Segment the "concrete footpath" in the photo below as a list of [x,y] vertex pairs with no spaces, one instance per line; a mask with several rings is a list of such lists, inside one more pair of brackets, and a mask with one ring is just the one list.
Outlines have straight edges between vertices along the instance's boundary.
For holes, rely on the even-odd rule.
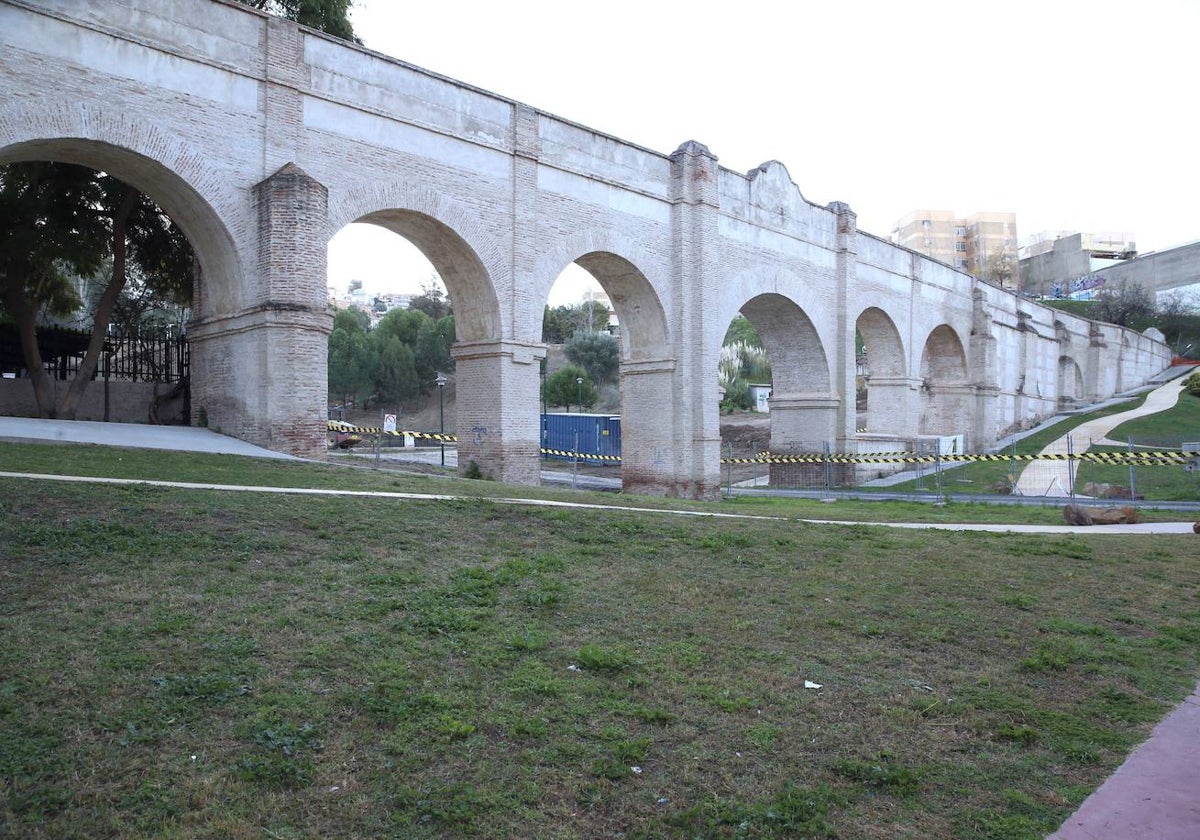
[[[1168,410],[1175,406],[1183,390],[1184,376],[1162,385],[1149,393],[1142,405],[1120,413],[1093,419],[1081,424],[1046,446],[1039,454],[1060,457],[1066,455],[1073,450],[1076,454],[1086,452],[1092,444],[1124,445],[1107,439],[1107,435],[1118,426],[1128,421]],[[1050,459],[1031,461],[1022,472],[1016,484],[1016,493],[1025,496],[1044,496],[1067,497],[1073,484],[1073,464],[1068,461]]]
[[[1194,693],[1162,721],[1152,733],[1052,836],[1052,840],[1197,840],[1200,836],[1200,683]],[[98,444],[283,458],[289,457],[205,429],[0,417],[0,440]],[[835,525],[864,524],[898,527],[1037,533],[1075,533],[1125,535],[1156,533],[1192,534],[1192,522],[1152,523],[1084,528],[1061,526],[888,523],[852,523],[828,520],[805,520]],[[248,492],[354,495],[430,500],[456,498],[448,495],[246,487],[168,482],[142,482],[124,479],[21,475],[25,478],[122,484],[142,483]],[[522,499],[490,499],[498,503],[634,510],[657,515],[713,516],[723,518],[755,518],[744,515],[712,512],[660,510]],[[1196,556],[1200,558],[1200,535],[1196,535]],[[19,474],[0,473],[13,478]]]
[[198,452],[296,460],[293,456],[271,451],[205,428],[141,424],[59,420],[15,417],[0,417],[0,440],[74,443]]
[[1200,837],[1200,688],[1198,684],[1197,690],[1154,729],[1150,738],[1136,749],[1109,779],[1087,798],[1078,811],[1065,821],[1058,831],[1051,835],[1051,840],[1195,840]]

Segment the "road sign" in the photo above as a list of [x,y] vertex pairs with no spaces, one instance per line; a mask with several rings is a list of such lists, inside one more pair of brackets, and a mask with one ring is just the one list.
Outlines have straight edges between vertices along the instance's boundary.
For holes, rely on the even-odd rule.
[[384,417],[383,427],[385,432],[396,432],[397,418],[395,414],[385,414]]

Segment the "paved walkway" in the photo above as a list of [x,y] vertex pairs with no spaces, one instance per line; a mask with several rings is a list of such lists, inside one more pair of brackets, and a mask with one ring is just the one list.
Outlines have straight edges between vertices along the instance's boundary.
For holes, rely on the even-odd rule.
[[[1195,840],[1200,837],[1200,683],[1195,693],[1164,719],[1119,769],[1051,836],[1052,840]],[[0,417],[0,439],[76,442],[289,458],[204,429],[42,420]],[[0,473],[0,476],[118,484],[149,484],[246,492],[353,495],[433,500],[459,498],[451,495],[346,491],[238,486]],[[884,523],[859,523],[807,520],[839,525],[868,524],[907,528],[1048,533],[1080,533],[1079,527],[1059,526]],[[705,511],[661,510],[513,498],[490,501],[509,504],[636,510],[648,514],[750,518],[744,515]],[[1089,534],[1127,535],[1153,533],[1192,533],[1191,522],[1096,526],[1085,531]],[[1102,436],[1108,432],[1082,432],[1078,426],[1074,434]],[[1171,405],[1178,396],[1178,383],[1172,383]],[[1163,401],[1170,393],[1165,386],[1154,393],[1164,392]]]
[[15,417],[0,417],[0,439],[90,444],[239,455],[258,457],[296,460],[292,456],[268,450],[206,428],[141,424],[59,420]]
[[1051,836],[1051,840],[1195,840],[1200,837],[1200,688],[1199,684],[1196,691],[1155,728],[1150,738],[1136,749],[1114,774],[1086,799],[1080,808]]
[[[1168,410],[1175,405],[1183,389],[1184,377],[1179,377],[1150,392],[1141,406],[1124,412],[1087,421],[1074,428],[1068,433],[1048,444],[1039,455],[1065,455],[1072,451],[1076,454],[1081,454],[1094,444],[1121,445],[1123,443],[1108,440],[1106,436],[1119,425],[1132,419]],[[1026,496],[1066,497],[1070,495],[1075,462],[1063,460],[1035,460],[1030,462],[1022,472],[1016,484],[1016,493]]]

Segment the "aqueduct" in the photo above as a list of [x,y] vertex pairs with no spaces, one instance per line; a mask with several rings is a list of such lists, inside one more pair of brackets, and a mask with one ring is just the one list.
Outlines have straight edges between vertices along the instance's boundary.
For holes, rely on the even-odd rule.
[[[326,249],[329,239],[351,221],[373,222],[405,236],[425,253],[446,283],[456,313],[459,459],[504,482],[538,481],[538,395],[542,313],[552,283],[574,261],[593,273],[610,296],[622,324],[623,483],[627,489],[690,496],[712,496],[720,480],[717,362],[725,326],[741,310],[763,336],[775,373],[770,443],[777,451],[832,442],[842,451],[878,451],[880,438],[963,432],[975,449],[991,444],[1007,427],[1053,413],[1061,400],[1093,400],[1140,383],[1170,363],[1161,341],[1058,313],[858,230],[854,212],[843,202],[818,207],[806,201],[782,164],[772,161],[744,174],[723,169],[705,146],[692,141],[662,155],[488,92],[223,0],[76,2],[68,0],[0,0],[0,163],[57,159],[103,169],[145,191],[179,222],[196,249],[203,273],[188,331],[193,345],[192,407],[225,432],[277,450],[318,457],[324,450],[327,335]],[[858,432],[855,411],[856,332],[868,347],[873,428]]]

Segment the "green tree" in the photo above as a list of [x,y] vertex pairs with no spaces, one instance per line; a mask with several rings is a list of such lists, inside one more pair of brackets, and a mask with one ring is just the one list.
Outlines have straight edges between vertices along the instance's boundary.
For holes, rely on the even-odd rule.
[[270,13],[340,38],[362,43],[355,34],[349,19],[349,13],[354,0],[239,0],[244,4],[256,9]]
[[546,378],[543,388],[543,399],[548,406],[565,406],[569,412],[571,404],[575,404],[580,412],[585,407],[589,408],[595,406],[598,396],[596,387],[582,368],[572,365],[565,365]]
[[566,306],[548,307],[544,309],[542,341],[547,344],[564,344],[574,332],[575,320],[572,316],[572,307]]
[[447,315],[440,319],[423,324],[414,349],[418,374],[421,378],[423,390],[431,390],[432,383],[438,372],[446,372],[454,370],[455,362],[449,351],[455,340],[453,316]]
[[543,341],[548,344],[564,344],[575,334],[605,332],[609,325],[609,311],[603,303],[592,301],[574,305],[563,305],[545,308],[543,320]]
[[15,164],[0,168],[0,247],[0,289],[5,313],[15,325],[41,416],[54,416],[53,392],[37,340],[37,323],[43,312],[64,317],[77,310],[82,303],[67,274],[91,277],[100,270],[109,241],[108,229],[94,209],[103,199],[103,189],[90,171],[80,167],[45,164]]
[[739,313],[732,320],[722,342],[723,346],[740,342],[748,346],[760,348],[763,346],[761,338],[749,320]]
[[414,361],[414,355],[411,347],[401,342],[396,336],[383,334],[377,330],[372,333],[378,362],[375,379],[376,391],[379,400],[389,404],[393,404],[416,397],[420,389],[420,385]]
[[[17,327],[40,416],[73,419],[80,400],[94,374],[114,312],[130,280],[185,305],[190,302],[196,269],[192,248],[178,227],[154,202],[134,188],[106,174],[83,167],[56,163],[20,163],[0,167],[0,217],[8,221],[0,235],[0,285],[5,308]],[[91,313],[92,333],[76,376],[56,401],[37,341],[37,323],[47,313],[62,316],[83,305],[66,272],[94,278],[105,264],[108,272]]]
[[371,346],[366,333],[354,326],[348,328],[335,326],[329,338],[327,382],[329,393],[338,396],[344,406],[365,404],[374,391],[378,362],[378,354]]
[[564,351],[568,361],[584,369],[592,380],[598,383],[614,383],[618,380],[620,361],[619,341],[607,332],[576,332],[565,344]]
[[341,329],[350,332],[366,333],[370,325],[370,317],[367,313],[355,308],[337,309],[334,315],[333,330]]
[[376,327],[376,331],[388,335],[394,336],[403,343],[411,347],[415,347],[422,328],[432,320],[425,312],[408,309],[395,309],[390,311],[380,319]]
[[414,360],[414,366],[421,393],[431,392],[437,372],[447,372],[454,369],[454,361],[449,351],[455,340],[454,317],[449,314],[435,321],[424,310],[392,310],[381,319],[374,331],[382,336],[393,336],[410,349]]
[[436,321],[452,314],[451,302],[437,282],[432,278],[421,286],[421,294],[413,298],[409,304],[409,310],[423,312],[432,319]]

